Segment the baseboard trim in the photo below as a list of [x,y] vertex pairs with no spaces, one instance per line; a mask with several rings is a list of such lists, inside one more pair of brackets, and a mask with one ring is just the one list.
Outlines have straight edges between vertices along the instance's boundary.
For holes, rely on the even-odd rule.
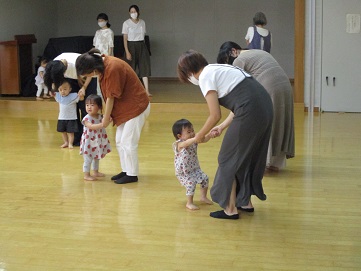
[[179,78],[177,77],[149,77],[149,81],[179,81]]
[[[320,112],[320,108],[318,107],[314,107],[313,110],[313,112]],[[308,107],[304,107],[304,112],[308,112],[309,110],[309,108]]]

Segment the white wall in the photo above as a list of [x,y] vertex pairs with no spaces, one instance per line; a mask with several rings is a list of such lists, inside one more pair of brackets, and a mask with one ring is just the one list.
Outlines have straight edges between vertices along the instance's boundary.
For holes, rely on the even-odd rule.
[[12,40],[14,35],[23,34],[34,34],[39,42],[33,45],[35,56],[42,54],[49,38],[72,36],[93,36],[98,27],[96,17],[99,13],[103,12],[108,14],[112,28],[116,35],[120,35],[123,21],[128,18],[128,9],[130,5],[135,3],[140,7],[141,17],[145,20],[151,43],[151,49],[152,77],[176,77],[176,65],[179,55],[190,48],[197,50],[204,54],[210,63],[215,62],[219,47],[225,41],[232,40],[245,47],[244,37],[248,28],[252,23],[253,15],[258,11],[263,11],[266,15],[269,23],[267,27],[273,34],[272,54],[279,62],[290,78],[294,78],[294,1],[288,0],[148,0],[129,1],[125,0],[0,0],[0,41]]
[[[179,55],[190,48],[197,50],[204,54],[209,62],[215,62],[219,47],[225,41],[232,40],[245,47],[244,37],[248,28],[252,23],[253,15],[258,11],[263,11],[266,15],[269,23],[267,27],[273,34],[272,54],[279,62],[291,79],[294,77],[294,2],[289,0],[154,0],[139,0],[135,2],[140,8],[141,18],[145,20],[148,34],[150,37],[152,54],[151,58],[152,68],[152,76],[159,77],[176,77],[176,65]],[[116,1],[106,0],[101,1],[93,0],[79,0],[75,1],[65,0],[58,0],[58,36],[94,35],[97,28],[96,15],[101,12],[105,12],[109,16],[111,27],[116,35],[120,35],[123,22],[129,17],[128,8],[135,1],[121,0]]]
[[57,32],[57,1],[41,0],[0,0],[0,41],[14,40],[14,35],[34,34],[37,39],[37,43],[33,44],[33,47],[34,65],[38,55],[42,55],[49,38],[55,36]]

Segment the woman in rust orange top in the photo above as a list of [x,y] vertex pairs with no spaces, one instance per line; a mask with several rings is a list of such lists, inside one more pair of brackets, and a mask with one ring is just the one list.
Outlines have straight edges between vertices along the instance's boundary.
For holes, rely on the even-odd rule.
[[135,72],[127,63],[120,59],[115,57],[101,55],[98,49],[93,49],[88,52],[83,54],[77,58],[76,63],[77,74],[83,76],[99,76],[100,85],[102,94],[105,101],[105,110],[102,123],[104,128],[108,126],[112,118],[113,124],[117,126],[116,135],[116,147],[119,154],[122,171],[118,174],[112,177],[115,183],[122,184],[134,182],[138,181],[139,166],[138,159],[138,144],[142,128],[150,112],[150,104],[148,96],[143,86]]

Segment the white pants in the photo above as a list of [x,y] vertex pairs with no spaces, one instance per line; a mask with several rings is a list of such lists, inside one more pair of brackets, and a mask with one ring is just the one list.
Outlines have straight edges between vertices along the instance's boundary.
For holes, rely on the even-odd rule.
[[123,172],[126,172],[128,176],[138,176],[139,171],[138,154],[138,144],[140,137],[141,131],[144,125],[146,119],[149,115],[150,111],[150,103],[145,111],[136,117],[118,126],[117,127],[115,139],[116,139],[116,147],[119,154],[121,167]]
[[48,89],[45,85],[44,83],[39,83],[41,84],[37,85],[38,89],[36,95],[36,97],[40,97],[41,94],[43,89],[44,89],[44,95],[48,94]]

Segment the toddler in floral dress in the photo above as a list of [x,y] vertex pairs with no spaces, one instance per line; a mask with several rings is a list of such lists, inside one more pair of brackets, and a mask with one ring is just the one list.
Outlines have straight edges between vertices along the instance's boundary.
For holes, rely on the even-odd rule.
[[[99,160],[105,157],[105,155],[111,151],[110,143],[106,133],[106,131],[102,124],[102,117],[99,112],[102,108],[102,100],[100,96],[92,94],[88,96],[85,102],[87,115],[83,118],[82,123],[84,125],[83,132],[80,145],[80,154],[82,154],[84,159],[83,169],[84,175],[84,179],[90,181],[94,181],[98,177],[104,177],[105,175],[99,171]],[[90,168],[92,164],[94,173],[93,176],[90,173]]]
[[[177,141],[172,144],[175,155],[174,158],[175,170],[175,174],[182,186],[186,187],[186,194],[187,198],[186,209],[195,210],[200,208],[193,203],[193,197],[195,192],[196,184],[201,184],[201,201],[207,204],[214,204],[211,200],[207,198],[208,184],[209,180],[207,175],[201,170],[197,155],[197,148],[198,144],[195,140],[195,135],[192,123],[185,119],[180,119],[174,123],[172,130],[174,136]],[[205,136],[203,143],[209,141],[210,136],[209,134]]]

